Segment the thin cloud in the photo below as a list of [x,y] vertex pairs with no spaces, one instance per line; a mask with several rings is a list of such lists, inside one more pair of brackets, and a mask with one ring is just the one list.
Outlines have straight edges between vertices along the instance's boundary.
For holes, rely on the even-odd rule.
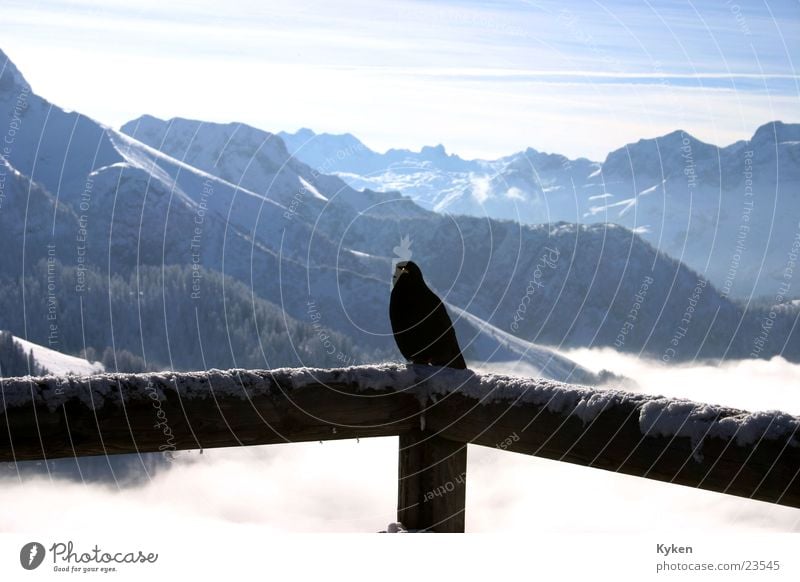
[[745,36],[729,6],[699,7],[677,4],[651,9],[645,5],[620,2],[565,8],[559,3],[501,3],[488,6],[463,1],[432,5],[398,0],[368,6],[352,1],[333,4],[310,0],[271,3],[268,9],[256,2],[232,1],[223,6],[208,2],[182,6],[179,18],[174,7],[158,2],[112,4],[88,0],[77,4],[9,2],[0,26],[4,50],[16,61],[35,89],[53,102],[117,126],[144,113],[246,123],[273,131],[310,127],[318,131],[354,134],[376,149],[443,143],[451,151],[466,157],[496,158],[528,147],[597,160],[628,142],[681,128],[709,142],[722,144],[749,138],[756,127],[771,120],[798,121],[798,76],[793,66],[798,45],[780,39],[799,22],[788,4],[776,3],[768,10],[759,6],[740,7],[752,36]]

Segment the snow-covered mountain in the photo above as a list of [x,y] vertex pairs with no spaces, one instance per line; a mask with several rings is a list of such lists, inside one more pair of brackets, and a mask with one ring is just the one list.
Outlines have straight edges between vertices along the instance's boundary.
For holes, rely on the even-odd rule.
[[[349,252],[339,253],[339,247],[319,232],[315,234],[314,213],[306,211],[314,197],[307,193],[296,209],[283,204],[299,193],[300,176],[290,183],[279,180],[268,194],[254,192],[175,158],[78,113],[67,112],[33,93],[12,62],[0,54],[4,67],[0,83],[0,127],[13,127],[14,139],[4,157],[4,173],[9,175],[0,219],[13,244],[3,258],[4,274],[19,275],[31,271],[38,260],[59,261],[68,266],[99,268],[111,275],[129,273],[139,265],[180,264],[222,272],[253,285],[264,297],[300,315],[306,315],[306,277],[310,268],[333,288],[337,284],[369,298],[362,273],[370,259]],[[334,220],[357,215],[358,211],[346,202],[335,205]],[[330,308],[328,317],[346,327],[347,317]],[[322,176],[317,184],[332,198],[336,194],[323,186],[327,181],[339,179]],[[399,199],[394,207],[412,206],[408,200]],[[23,231],[31,233],[28,238],[19,236]]]
[[[228,278],[244,283],[251,294],[287,314],[306,345],[315,337],[344,364],[356,357],[341,343],[333,344],[328,329],[373,352],[396,352],[388,320],[388,301],[393,261],[411,257],[420,264],[429,283],[454,309],[459,338],[468,358],[518,357],[543,373],[556,375],[570,367],[542,346],[613,345],[621,332],[643,280],[657,280],[639,314],[639,323],[620,348],[660,354],[667,348],[699,282],[698,275],[624,228],[607,225],[582,226],[556,222],[531,226],[505,220],[445,215],[428,210],[397,194],[359,191],[292,155],[278,136],[241,124],[219,124],[180,119],[166,121],[146,116],[125,125],[122,133],[74,112],[66,112],[33,93],[8,60],[1,78],[0,123],[16,124],[17,140],[3,167],[14,176],[14,205],[0,207],[0,232],[21,226],[24,235],[3,258],[6,277],[25,275],[28,293],[17,296],[15,281],[0,282],[15,295],[14,313],[0,314],[17,322],[19,313],[44,321],[51,311],[72,327],[83,321],[105,328],[87,331],[112,343],[115,323],[140,334],[143,341],[126,343],[125,348],[143,359],[150,337],[165,338],[162,363],[172,363],[169,342],[188,343],[169,334],[171,322],[190,334],[209,310],[222,310],[214,321],[222,333],[238,334],[236,344],[252,355],[269,355],[269,342],[287,339],[251,325],[246,339],[239,330],[225,330],[230,321],[246,321],[247,301],[227,301]],[[683,337],[675,359],[748,355],[762,314],[731,303],[703,281],[691,328]],[[780,314],[761,353],[800,357],[800,348],[790,332],[791,314]],[[151,269],[171,265],[185,269],[159,294],[152,285],[165,285]],[[447,159],[455,168],[466,163],[433,147],[419,155]],[[89,292],[85,285],[99,285],[98,276],[109,278],[108,296]],[[220,301],[203,304],[205,293],[222,294]],[[51,276],[52,261],[68,267]],[[214,345],[235,345],[223,335]],[[129,307],[122,316],[114,311],[124,302]],[[202,273],[224,274],[213,282]],[[117,295],[127,289],[130,299],[126,303]],[[561,167],[560,158],[543,161]]]
[[389,149],[383,154],[373,151],[351,134],[317,134],[305,127],[294,133],[282,132],[276,134],[285,142],[288,152],[323,173],[350,173],[362,175],[384,172],[389,167],[394,165],[403,166],[433,167],[451,172],[481,171],[486,168],[485,163],[479,160],[465,160],[456,155],[447,153],[443,145],[425,146],[418,152],[405,149]]
[[530,149],[496,160],[467,160],[445,155],[442,148],[425,148],[418,153],[395,149],[381,155],[370,150],[353,136],[316,135],[309,130],[284,135],[292,155],[313,164],[328,159],[330,169],[354,187],[397,192],[410,196],[423,207],[440,212],[509,219],[530,224],[564,221],[586,223],[606,222],[625,226],[640,234],[659,250],[677,258],[712,280],[723,294],[745,298],[755,295],[775,296],[783,280],[788,254],[799,231],[796,209],[800,207],[800,125],[771,122],[758,128],[751,139],[723,147],[707,144],[680,130],[654,139],[644,139],[611,152],[603,163],[543,153]]
[[[402,192],[423,207],[438,211],[446,210],[457,193],[470,185],[471,181],[495,172],[493,163],[480,160],[465,160],[455,155],[447,153],[442,145],[424,147],[418,152],[405,149],[391,149],[381,154],[370,149],[353,135],[316,134],[305,128],[293,133],[282,132],[278,134],[284,141],[290,154],[320,171],[337,175],[354,188],[390,192]],[[461,210],[461,214],[472,214]]]
[[354,190],[339,178],[314,169],[291,155],[283,141],[276,135],[239,123],[223,124],[176,118],[167,121],[146,115],[127,123],[121,128],[122,132],[161,152],[250,192],[254,192],[304,218],[315,221],[324,213],[338,212],[342,214],[338,219],[350,219],[360,212],[370,212],[378,205],[383,216],[402,216],[419,214],[419,208],[400,196],[380,192]]
[[[85,288],[99,270],[111,276],[125,276],[147,265],[173,264],[197,267],[198,279],[186,291],[187,305],[203,294],[202,269],[225,273],[250,284],[259,295],[289,312],[307,328],[304,337],[338,329],[367,345],[375,338],[364,338],[362,324],[386,319],[387,288],[381,275],[391,267],[391,252],[380,256],[341,247],[339,231],[361,216],[380,221],[429,217],[430,213],[399,196],[353,190],[338,178],[319,173],[290,156],[279,138],[241,124],[220,125],[184,120],[163,121],[147,116],[124,128],[149,143],[145,143],[75,112],[67,112],[35,94],[10,60],[0,55],[5,67],[0,78],[0,120],[14,127],[14,144],[3,158],[4,205],[0,210],[1,233],[8,238],[8,252],[3,253],[3,275],[43,274],[42,291],[53,287],[52,297],[28,297],[29,306],[19,306],[26,313],[40,303],[52,309],[55,326],[67,293],[88,299],[79,307],[84,321],[113,324],[106,306]],[[65,285],[62,277],[50,277],[50,267],[34,268],[39,260],[73,267],[75,279]],[[310,313],[310,301],[317,305],[325,319],[319,333]],[[141,334],[153,335],[153,322],[141,322],[141,314],[152,309],[139,307]],[[352,316],[344,309],[342,297],[361,304]],[[543,347],[532,362],[544,370]],[[377,342],[384,347],[392,344],[387,333]],[[308,279],[313,280],[313,295],[308,292]],[[34,316],[49,315],[36,307]],[[106,336],[109,330],[87,330]],[[582,373],[576,365],[571,373]]]
[[[313,222],[313,239],[327,240],[339,250],[334,258],[294,237],[292,243],[308,250],[308,264],[318,266],[320,271],[306,277],[305,297],[333,328],[376,345],[393,347],[385,309],[392,261],[408,252],[421,264],[427,279],[449,302],[490,325],[528,340],[555,345],[613,345],[623,328],[628,306],[643,281],[652,276],[659,281],[657,290],[652,290],[637,330],[626,337],[623,348],[661,352],[668,346],[674,331],[672,322],[679,319],[700,278],[626,229],[603,223],[579,228],[567,222],[523,227],[519,223],[447,215],[423,210],[406,199],[379,200],[360,213],[347,201],[354,193],[341,182],[320,180],[321,174],[289,154],[274,135],[238,124],[225,125],[180,119],[164,120],[144,116],[122,127],[157,149],[253,190],[266,183],[269,197],[285,204],[299,190],[305,189],[302,219]],[[746,354],[754,324],[736,325],[736,321],[756,318],[727,300],[703,281],[704,300],[694,318],[699,322],[681,342],[681,357]],[[513,321],[539,263],[545,248],[557,253],[560,260],[545,272],[551,280],[545,289],[537,289],[537,302],[519,321]],[[462,343],[469,348],[483,344],[488,327],[461,326]],[[297,297],[283,291],[279,298],[268,297],[302,319],[304,307],[293,302]],[[565,172],[564,158],[540,154],[541,171]],[[348,282],[345,258],[360,261],[352,287]],[[294,235],[295,224],[277,223],[284,236]],[[309,197],[304,183],[314,179],[315,194]],[[356,148],[349,136],[343,136],[342,147]],[[239,222],[235,209],[227,213],[231,222]],[[519,160],[505,160],[510,169],[519,166]],[[283,283],[291,288],[291,276]],[[715,327],[710,337],[706,326]],[[243,215],[249,220],[254,210]],[[299,236],[309,236],[304,228]]]

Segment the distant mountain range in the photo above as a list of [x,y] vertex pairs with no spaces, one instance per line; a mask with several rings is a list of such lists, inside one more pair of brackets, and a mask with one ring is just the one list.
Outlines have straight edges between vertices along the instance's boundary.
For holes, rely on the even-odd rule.
[[393,148],[382,154],[371,150],[352,135],[316,134],[309,129],[280,134],[292,154],[304,162],[339,176],[353,187],[403,193],[425,208],[439,212],[505,219],[531,224],[550,222],[611,223],[631,228],[659,250],[679,259],[712,281],[723,294],[747,299],[755,295],[775,296],[783,281],[788,257],[800,229],[800,125],[774,121],[758,128],[751,139],[723,147],[707,144],[680,130],[657,138],[640,140],[610,153],[602,163],[539,152],[531,148],[496,160],[466,160],[445,152],[443,146],[425,147],[418,152]]
[[[76,354],[89,347],[100,353],[107,347],[147,366],[182,368],[291,365],[332,366],[399,358],[388,322],[388,302],[393,262],[406,257],[418,262],[431,286],[447,301],[469,364],[519,360],[546,377],[589,383],[603,380],[555,353],[552,348],[600,345],[671,360],[783,355],[800,360],[800,332],[793,325],[800,313],[798,306],[736,303],[704,278],[631,230],[611,223],[587,224],[559,221],[530,224],[501,219],[437,213],[398,193],[351,187],[324,158],[318,166],[304,162],[280,136],[239,123],[222,124],[177,118],[166,121],[145,115],[115,130],[75,112],[66,112],[35,94],[11,62],[0,52],[0,131],[14,131],[0,167],[2,194],[0,201],[0,328],[51,348]],[[419,156],[444,159],[442,167],[480,166],[430,147]],[[770,320],[769,333],[761,337],[765,317]]]

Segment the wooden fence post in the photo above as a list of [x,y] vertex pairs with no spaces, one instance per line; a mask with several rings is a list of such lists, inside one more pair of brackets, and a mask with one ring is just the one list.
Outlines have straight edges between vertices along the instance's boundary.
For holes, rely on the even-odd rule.
[[400,434],[399,443],[398,521],[410,530],[427,531],[445,533],[463,533],[465,528],[465,508],[467,445],[446,439],[429,432],[416,430]]

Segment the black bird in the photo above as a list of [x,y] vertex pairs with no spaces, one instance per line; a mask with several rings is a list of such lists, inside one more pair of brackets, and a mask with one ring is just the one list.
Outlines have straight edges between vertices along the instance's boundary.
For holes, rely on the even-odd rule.
[[465,361],[462,355],[452,323],[444,305],[437,295],[429,289],[424,280],[420,268],[412,261],[402,261],[397,264],[394,275],[394,283],[390,300],[390,318],[395,340],[402,355],[408,360],[415,364],[442,366],[460,369],[466,369]]

